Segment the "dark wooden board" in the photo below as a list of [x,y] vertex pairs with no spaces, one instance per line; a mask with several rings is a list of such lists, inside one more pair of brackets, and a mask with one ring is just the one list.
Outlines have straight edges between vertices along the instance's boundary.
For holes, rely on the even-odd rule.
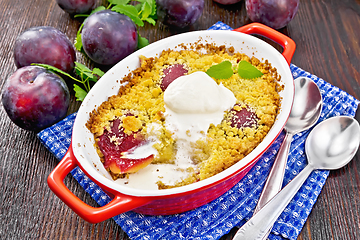
[[[47,186],[46,178],[58,163],[57,159],[41,144],[34,133],[21,130],[12,123],[7,116],[2,105],[0,105],[0,217],[0,239],[129,239],[120,227],[111,219],[98,224],[90,224],[81,219],[53,194]],[[359,99],[360,93],[360,0],[355,0],[302,0],[297,15],[287,27],[279,30],[293,39],[298,44],[292,63],[338,87]],[[340,170],[331,172],[326,184],[298,239],[314,240],[333,239],[349,240],[358,239],[360,235],[360,162],[358,153],[350,164]],[[20,33],[30,27],[44,25],[52,26],[61,30],[73,41],[81,21],[73,18],[58,7],[55,0],[0,0],[0,86],[2,90],[5,81],[15,70],[12,54],[15,39]],[[221,21],[235,28],[251,22],[246,16],[245,1],[231,6],[224,6],[209,0],[205,0],[205,8],[202,16],[195,25],[185,31],[206,29],[216,22]],[[159,23],[155,26],[147,25],[140,29],[140,34],[152,42],[180,32],[171,29]],[[68,176],[65,182],[72,192],[92,206],[96,206],[96,202],[90,197],[72,177]],[[77,53],[78,61],[92,67],[92,63],[81,54]],[[73,96],[69,113],[75,112],[79,106]],[[221,239],[230,239],[235,233],[235,229]],[[99,0],[98,5],[107,3]]]

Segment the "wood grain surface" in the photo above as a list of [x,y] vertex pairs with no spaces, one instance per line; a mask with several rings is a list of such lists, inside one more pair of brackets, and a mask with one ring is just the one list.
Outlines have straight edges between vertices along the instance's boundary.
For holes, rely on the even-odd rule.
[[[59,161],[40,143],[35,133],[22,130],[14,125],[7,116],[2,105],[0,107],[0,239],[130,239],[112,219],[96,224],[90,224],[81,219],[52,193],[46,183],[47,177]],[[298,13],[290,24],[279,31],[291,37],[298,44],[292,63],[338,87],[360,100],[360,0],[301,0]],[[349,240],[360,239],[360,157],[359,152],[350,164],[340,170],[332,171],[298,239],[315,240],[326,240],[330,239]],[[16,69],[13,59],[13,48],[16,37],[23,31],[30,27],[45,25],[52,26],[61,30],[73,41],[81,21],[71,17],[59,8],[55,0],[0,0],[0,84],[1,90],[6,80]],[[246,16],[245,1],[229,6],[224,6],[209,0],[205,0],[205,9],[200,19],[192,26],[184,31],[207,29],[217,21],[221,21],[235,28],[251,22]],[[139,30],[141,35],[153,42],[179,32],[158,23],[155,27],[147,24]],[[65,181],[66,186],[81,199],[93,206],[97,206],[96,202],[84,191],[72,177],[68,176]],[[93,67],[92,63],[81,54],[77,52],[77,61]],[[77,110],[80,104],[72,97],[69,114]],[[237,229],[233,229],[230,233],[222,237],[222,240],[231,239]],[[97,1],[97,5],[107,4],[105,0]]]

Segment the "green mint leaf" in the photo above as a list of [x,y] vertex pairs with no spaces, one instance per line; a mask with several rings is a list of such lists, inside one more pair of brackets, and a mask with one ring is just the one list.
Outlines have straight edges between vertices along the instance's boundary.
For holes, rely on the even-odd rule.
[[152,11],[152,9],[149,3],[147,2],[145,2],[142,7],[141,10],[141,18],[142,20],[149,17],[151,15]]
[[84,23],[82,23],[77,32],[77,33],[74,43],[74,47],[80,52],[81,52],[83,47],[82,43],[81,32],[84,25]]
[[144,22],[140,19],[138,15],[138,11],[134,6],[130,5],[117,5],[113,7],[112,6],[111,10],[128,16],[135,24],[141,27],[144,26]]
[[138,44],[137,48],[140,49],[148,45],[149,45],[149,41],[145,38],[140,36],[140,34],[138,34]]
[[76,69],[77,69],[81,72],[86,72],[91,73],[92,71],[86,66],[85,65],[78,62],[75,62]]
[[94,68],[92,72],[100,77],[102,77],[104,74],[104,72],[98,68]]
[[98,81],[98,76],[101,77],[104,75],[104,72],[98,68],[94,68],[91,73],[91,77],[92,76],[91,78],[89,74],[89,81],[96,82]]
[[[96,82],[97,81],[97,77],[92,74],[92,72],[81,71],[81,70],[76,67],[75,68],[76,73],[81,79],[83,84],[87,84],[90,81]],[[85,88],[88,90],[90,90],[90,86],[89,88]]]
[[211,66],[206,72],[209,76],[214,78],[217,79],[226,79],[230,78],[233,74],[233,71],[231,62],[226,60],[218,64]]
[[124,5],[128,4],[131,0],[108,0],[109,3],[113,5]]
[[100,6],[96,8],[91,11],[90,15],[96,12],[103,11],[101,10],[106,10],[106,7],[102,6]]
[[143,4],[141,3],[137,3],[139,4],[135,4],[134,7],[138,10],[136,11],[140,12]]
[[156,0],[144,0],[147,2],[151,9],[151,12],[149,16],[153,19],[156,20],[157,18],[157,11]]
[[[98,68],[93,68],[95,69],[91,70],[86,66],[80,63],[76,62],[75,61],[76,66],[75,69],[76,73],[84,82],[89,81],[97,82],[98,78],[98,77],[97,76],[101,77],[104,75],[104,72]],[[94,75],[98,75],[96,76]]]
[[146,21],[151,24],[155,26],[156,22],[153,18],[146,18],[141,20]]
[[91,70],[89,68],[82,64],[77,62],[75,62],[75,71],[78,76],[85,82],[88,80],[93,81],[93,79],[97,79],[95,81],[98,79],[93,75]]
[[77,50],[80,52],[82,51],[83,44],[82,46],[81,32],[80,34],[79,32],[76,36],[74,43],[74,46],[76,49]]
[[241,78],[248,79],[254,79],[262,76],[263,74],[263,73],[250,63],[246,61],[243,60],[239,62],[238,67],[238,73]]
[[152,8],[152,12],[151,15],[156,17],[157,16],[155,16],[157,11],[156,0],[148,0]]
[[153,25],[157,24],[156,23],[155,19],[157,19],[156,10],[156,1],[154,0],[138,0],[139,4],[134,5],[137,9],[139,13],[138,14],[141,20],[146,21],[152,24]]
[[80,76],[81,79],[86,80],[90,80],[94,78],[94,76],[91,72],[81,71],[80,69],[76,68],[75,69],[76,73],[79,77]]
[[151,15],[155,14],[156,12],[156,0],[136,0],[136,2],[140,2],[142,5],[146,3],[151,7],[152,11]]
[[87,94],[87,91],[86,91],[79,86],[75,84],[72,86],[74,86],[74,90],[76,99],[78,101],[83,101]]

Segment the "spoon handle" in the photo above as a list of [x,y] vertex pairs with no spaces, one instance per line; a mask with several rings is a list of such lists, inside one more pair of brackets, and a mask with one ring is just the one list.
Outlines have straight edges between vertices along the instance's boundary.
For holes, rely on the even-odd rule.
[[234,240],[262,240],[271,228],[274,223],[281,214],[288,204],[292,199],[314,169],[314,167],[308,164],[301,172],[274,197],[246,223],[238,230],[234,237]]
[[258,212],[264,205],[280,191],[282,186],[286,164],[291,143],[293,137],[292,133],[287,132],[275,159],[272,167],[264,187],[262,192],[259,198],[258,203],[254,211],[254,214]]
[[[272,167],[265,184],[262,192],[259,198],[258,203],[254,211],[254,215],[271,199],[280,191],[282,186],[286,165],[289,151],[293,135],[292,133],[287,132],[282,143],[275,159]],[[268,239],[267,238],[271,231],[271,227],[266,235],[265,233],[264,239]]]

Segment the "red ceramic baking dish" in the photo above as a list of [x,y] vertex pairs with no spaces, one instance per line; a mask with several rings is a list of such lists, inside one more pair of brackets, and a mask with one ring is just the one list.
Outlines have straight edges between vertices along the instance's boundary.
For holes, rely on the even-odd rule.
[[[53,192],[82,218],[92,223],[100,222],[124,212],[131,210],[140,213],[152,215],[166,215],[184,212],[201,206],[217,198],[234,186],[254,165],[258,159],[268,148],[282,131],[291,111],[294,94],[294,87],[293,78],[289,66],[292,57],[295,50],[295,43],[288,37],[264,25],[253,23],[231,31],[208,30],[204,31],[196,31],[173,36],[157,41],[144,48],[137,51],[118,63],[112,68],[96,83],[83,102],[78,112],[73,128],[71,145],[65,156],[49,176],[48,181],[49,186]],[[140,66],[139,59],[140,54],[149,57],[158,55],[164,49],[179,49],[179,44],[199,42],[206,43],[214,43],[219,46],[224,45],[228,47],[233,46],[235,50],[257,58],[262,61],[268,60],[277,70],[285,87],[280,93],[282,100],[280,112],[275,123],[263,141],[249,154],[235,165],[212,177],[186,186],[171,189],[157,190],[143,190],[135,189],[116,183],[104,168],[94,146],[94,137],[85,126],[91,112],[111,95],[117,94],[120,84],[119,80],[133,70]],[[91,207],[78,198],[64,185],[64,177],[78,165],[87,176],[97,184],[114,199],[103,207]],[[282,54],[269,44],[250,34],[262,35],[279,44],[284,48]]]

